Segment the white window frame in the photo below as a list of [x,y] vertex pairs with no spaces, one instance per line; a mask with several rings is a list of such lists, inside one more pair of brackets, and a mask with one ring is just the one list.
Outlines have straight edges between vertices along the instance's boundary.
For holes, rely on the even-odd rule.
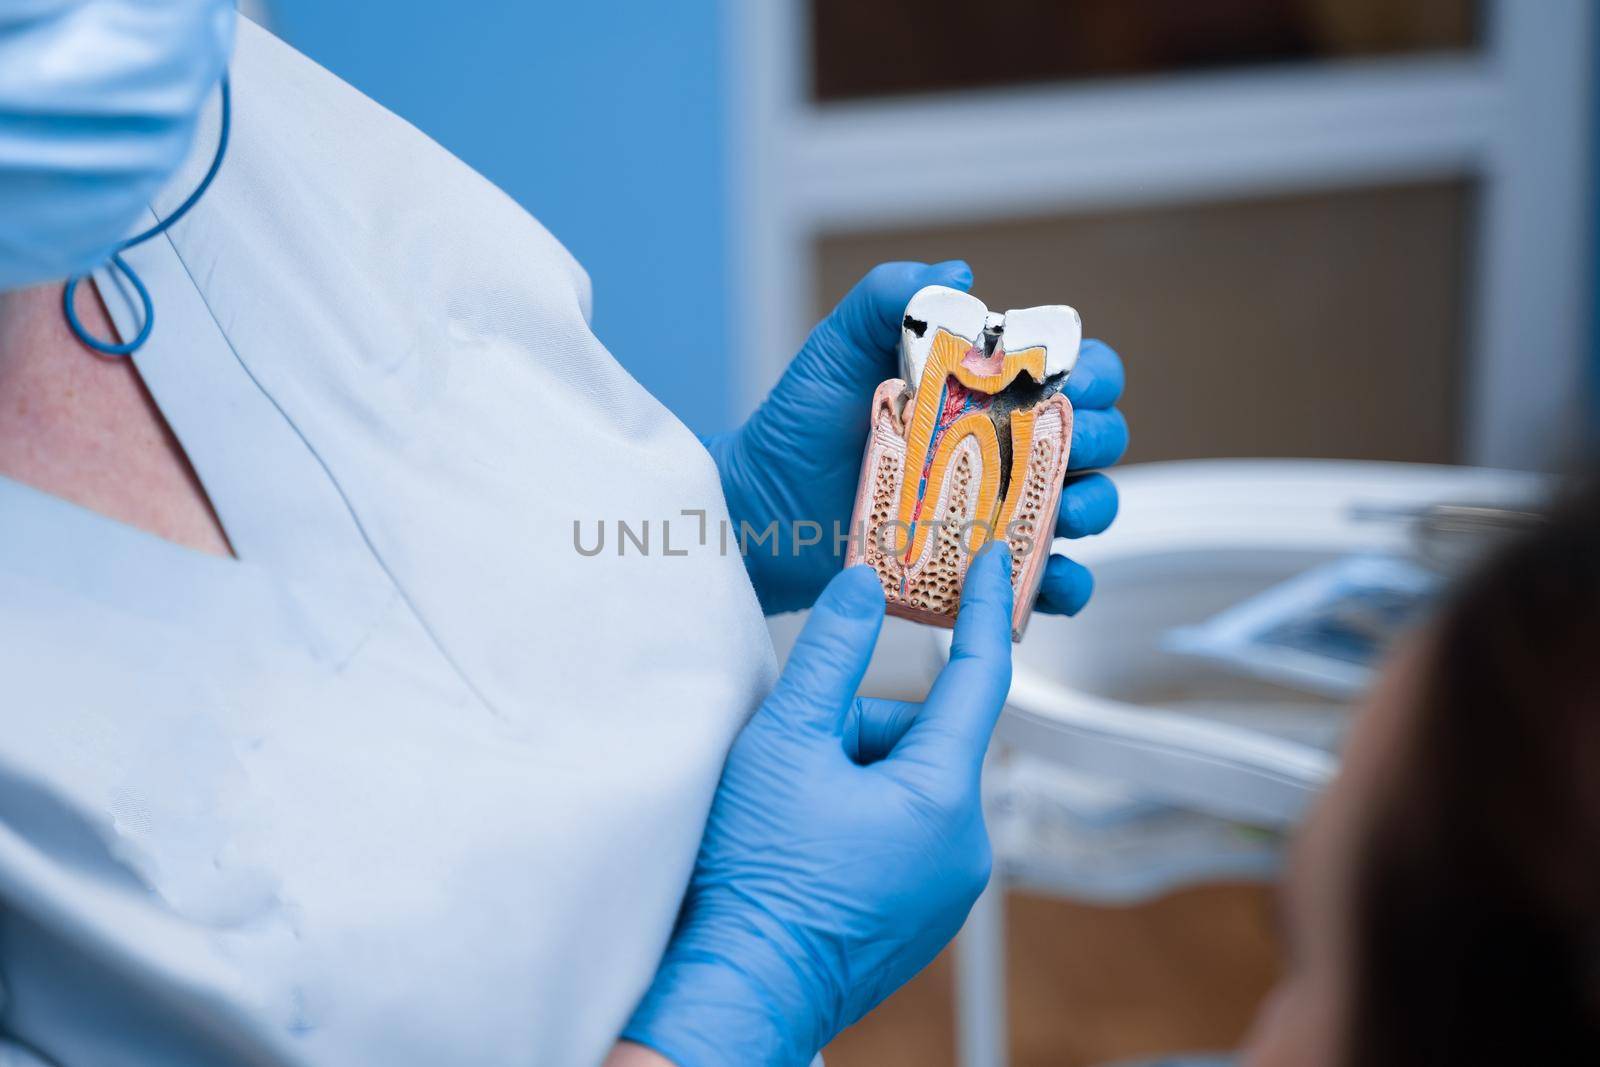
[[[1461,453],[1472,464],[1537,470],[1556,463],[1584,422],[1587,404],[1591,206],[1589,160],[1593,15],[1588,0],[1487,0],[1484,50],[1480,54],[1341,61],[1037,88],[1001,89],[816,106],[809,100],[807,0],[725,0],[733,103],[735,333],[740,397],[751,406],[770,386],[808,329],[814,308],[815,242],[822,233],[1081,211],[1458,177],[1478,183]],[[955,169],[904,167],[934,142],[1041,145],[1026,158]]]

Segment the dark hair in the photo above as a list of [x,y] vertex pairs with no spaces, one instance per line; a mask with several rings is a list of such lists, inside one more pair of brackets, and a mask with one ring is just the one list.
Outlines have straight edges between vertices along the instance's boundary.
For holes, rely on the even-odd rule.
[[1417,716],[1368,828],[1357,874],[1353,1004],[1348,1050],[1350,1067],[1494,1064],[1600,1064],[1600,482],[1592,482],[1535,528],[1502,547],[1460,589],[1439,615],[1425,651]]

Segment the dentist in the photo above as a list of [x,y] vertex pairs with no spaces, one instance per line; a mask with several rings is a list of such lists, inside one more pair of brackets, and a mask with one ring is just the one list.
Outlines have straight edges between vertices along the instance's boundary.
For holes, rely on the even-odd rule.
[[[873,270],[813,332],[782,381],[744,427],[701,443],[637,385],[592,335],[588,276],[528,213],[424,136],[215,0],[0,0],[0,1061],[8,1065],[633,1064],[800,1064],[919,969],[952,937],[989,874],[978,767],[1009,682],[1010,571],[1002,548],[974,562],[949,664],[921,706],[856,697],[884,612],[876,577],[791,536],[795,521],[848,522],[872,389],[891,372],[901,309],[924,284],[970,285],[964,264],[890,264]],[[683,556],[574,552],[572,524],[619,517],[694,527],[685,514],[782,530],[778,549],[742,560],[706,538]],[[1090,341],[1069,381],[1077,468],[1113,464],[1127,443],[1117,356]],[[1057,533],[1099,533],[1116,512],[1112,483],[1090,474],[1066,486]],[[1088,573],[1063,557],[1049,559],[1040,610],[1075,612],[1090,594]],[[761,616],[806,607],[813,614],[780,678]]]

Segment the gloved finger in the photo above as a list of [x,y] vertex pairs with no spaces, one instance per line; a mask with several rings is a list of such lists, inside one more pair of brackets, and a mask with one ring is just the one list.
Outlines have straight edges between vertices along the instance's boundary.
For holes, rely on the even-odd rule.
[[1077,360],[1062,390],[1076,410],[1104,410],[1112,408],[1121,396],[1125,383],[1125,373],[1123,364],[1118,354],[1101,340],[1089,339],[1082,342]]
[[977,770],[1010,687],[1012,610],[1011,555],[1002,542],[997,542],[975,558],[966,575],[952,641],[949,661],[936,679],[925,704],[892,757],[920,758],[941,767]]
[[1074,538],[1101,533],[1109,527],[1117,514],[1119,502],[1118,491],[1110,478],[1100,472],[1068,479],[1062,490],[1055,529],[1056,536]]
[[820,594],[771,695],[762,707],[762,713],[779,716],[786,724],[803,725],[828,732],[838,732],[870,660],[884,616],[885,598],[879,578],[869,566],[859,564],[836,575]]
[[1049,614],[1075,615],[1086,605],[1091,596],[1094,584],[1092,574],[1086,567],[1062,555],[1052,555],[1046,562],[1034,610]]
[[1074,411],[1071,449],[1068,461],[1068,470],[1085,470],[1110,466],[1117,462],[1127,450],[1129,435],[1126,419],[1118,409]]
[[930,265],[916,262],[883,263],[871,269],[811,333],[791,369],[810,380],[837,380],[852,393],[869,392],[883,380],[894,375],[895,355],[906,305],[920,288],[936,284],[966,290],[972,283],[971,269],[964,261],[954,260]]
[[876,762],[886,757],[899,742],[916,718],[921,708],[919,703],[873,698],[856,698],[846,715],[843,736],[845,751],[856,764],[865,765]]

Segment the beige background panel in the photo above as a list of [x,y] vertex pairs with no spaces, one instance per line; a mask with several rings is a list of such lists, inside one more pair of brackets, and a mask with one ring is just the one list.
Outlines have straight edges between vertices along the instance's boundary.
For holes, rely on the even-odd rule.
[[874,263],[885,260],[965,258],[974,266],[976,294],[997,309],[1066,301],[1083,314],[1086,337],[1104,338],[1124,356],[1130,385],[1123,407],[1133,425],[1131,461],[1220,456],[1287,456],[1444,462],[1459,461],[1466,344],[1464,298],[1473,189],[1468,182],[1445,182],[1077,216],[1024,219],[912,230],[826,235],[817,244],[817,291],[829,304]]

